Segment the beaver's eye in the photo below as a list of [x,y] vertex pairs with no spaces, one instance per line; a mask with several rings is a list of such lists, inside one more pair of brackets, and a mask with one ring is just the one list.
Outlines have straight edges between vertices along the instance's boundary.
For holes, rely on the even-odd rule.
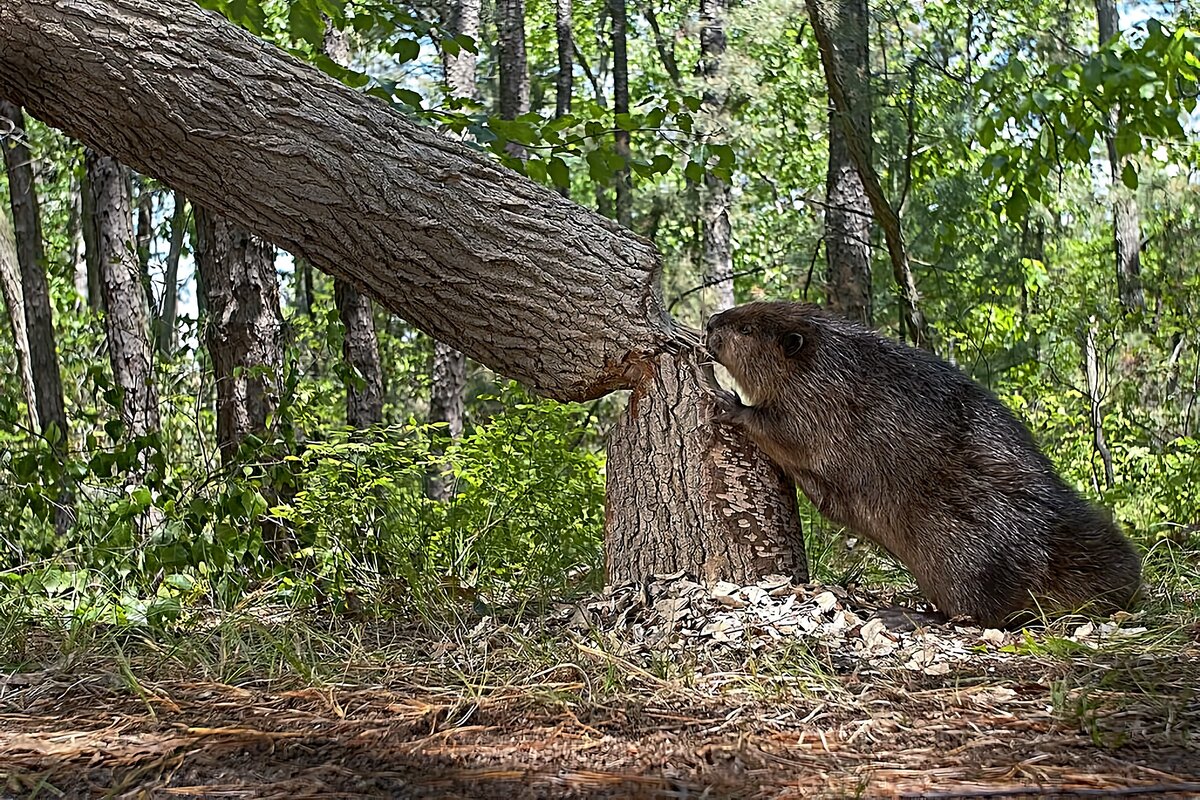
[[752,326],[749,324],[744,324],[738,328],[739,334],[746,335],[750,335],[752,332]]

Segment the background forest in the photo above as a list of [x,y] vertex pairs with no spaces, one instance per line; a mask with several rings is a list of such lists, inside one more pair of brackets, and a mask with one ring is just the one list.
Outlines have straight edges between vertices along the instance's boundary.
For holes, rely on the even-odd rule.
[[[1200,403],[1200,164],[1196,118],[1200,49],[1191,4],[1017,0],[964,3],[795,0],[666,2],[639,0],[401,4],[366,0],[202,0],[236,23],[651,239],[663,253],[665,305],[689,325],[731,303],[766,297],[817,301],[948,357],[1023,416],[1067,478],[1112,507],[1147,557],[1147,580],[1181,598],[1200,589]],[[413,608],[434,616],[463,598],[477,610],[543,600],[603,581],[604,441],[624,398],[569,405],[540,399],[436,342],[341,283],[189,203],[186,197],[1,104],[5,162],[0,237],[6,323],[0,344],[0,626],[28,617],[161,625],[206,609],[274,603],[378,614]],[[906,578],[879,554],[847,550],[811,511],[804,517],[814,578],[828,582]]]

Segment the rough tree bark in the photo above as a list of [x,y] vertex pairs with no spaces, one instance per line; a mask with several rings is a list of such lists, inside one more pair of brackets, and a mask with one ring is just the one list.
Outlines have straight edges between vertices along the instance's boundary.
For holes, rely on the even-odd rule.
[[[561,118],[570,112],[572,107],[573,91],[574,51],[575,47],[572,28],[573,11],[572,0],[556,0],[556,40],[558,69],[556,77],[556,94],[555,119]],[[558,192],[564,197],[570,197],[570,186],[558,187]]]
[[164,292],[161,307],[155,319],[156,333],[155,339],[159,353],[164,356],[169,356],[174,352],[178,301],[178,272],[184,241],[188,226],[187,203],[186,198],[181,192],[173,192],[174,205],[170,227],[170,238],[164,278]]
[[608,453],[606,500],[606,533],[607,575],[610,582],[621,583],[688,567],[703,580],[748,578],[773,573],[784,574],[801,583],[808,580],[807,562],[799,534],[795,490],[777,468],[730,426],[710,424],[712,405],[696,386],[690,354],[676,361],[662,360],[630,398],[629,407],[613,433]]
[[[40,430],[65,457],[69,436],[48,285],[41,223],[30,152],[25,142],[25,121],[21,107],[7,100],[0,99],[0,144],[8,177],[15,243],[24,305],[26,333],[28,339]],[[70,491],[65,489],[56,508],[54,525],[59,534],[65,533],[74,522],[74,500]],[[0,98],[11,96],[0,88]]]
[[[702,244],[702,258],[706,288],[702,295],[701,313],[704,317],[734,305],[732,233],[729,215],[731,188],[727,182],[707,171],[701,196]],[[725,17],[728,11],[728,0],[700,0],[700,33],[701,55],[698,72],[704,83],[703,101],[712,125],[719,129],[727,125],[726,103],[728,91],[720,76],[722,59],[726,49]]]
[[878,176],[871,162],[868,140],[855,124],[853,117],[854,107],[848,96],[841,74],[832,32],[837,26],[842,13],[839,0],[805,0],[820,53],[831,103],[831,117],[844,134],[847,152],[861,180],[875,219],[883,231],[894,277],[903,307],[903,328],[915,345],[932,350],[932,341],[926,320],[920,307],[920,298],[908,260],[898,215],[884,193]]
[[[1120,108],[1113,108],[1110,118],[1110,134],[1105,138],[1110,167],[1113,217],[1113,236],[1118,297],[1126,314],[1145,310],[1145,300],[1140,267],[1141,232],[1139,207],[1135,198],[1122,181],[1122,174],[1130,159],[1118,153],[1116,143],[1121,124]],[[1115,0],[1095,0],[1100,44],[1104,44],[1119,34],[1119,19]]]
[[572,0],[556,0],[556,20],[555,18],[558,69],[556,77],[556,96],[555,117],[560,118],[570,112],[572,103],[573,81],[573,57],[574,43],[572,29]]
[[[830,308],[849,318],[870,326],[872,322],[871,271],[870,257],[871,207],[862,181],[851,157],[845,128],[837,122],[836,113],[831,108],[829,118],[829,146],[826,190],[825,227],[826,270],[825,291]],[[871,100],[869,79],[868,44],[869,19],[866,0],[841,0],[839,13],[830,14],[833,53],[848,105],[847,116],[861,137],[869,159],[871,147]]]
[[81,189],[81,231],[84,248],[84,257],[87,279],[87,306],[93,311],[101,311],[103,303],[100,282],[100,247],[96,225],[96,216],[92,196],[84,180]]
[[[509,120],[515,119],[530,110],[530,89],[525,38],[525,9],[524,0],[495,0],[495,23],[497,31],[498,66],[498,110],[501,118]],[[508,152],[517,157],[524,157],[525,149],[518,144],[509,142]]]
[[18,372],[27,407],[31,430],[40,430],[37,405],[37,399],[30,352],[16,243],[11,224],[6,213],[0,210],[0,289],[9,316],[10,328],[12,332]]
[[136,181],[130,171],[124,170],[130,185],[130,196],[135,202],[135,222],[134,226],[139,277],[145,294],[146,308],[151,309],[156,308],[153,288],[149,273],[149,265],[154,236],[153,216],[154,192],[148,187],[148,181],[138,177]]
[[[346,423],[357,430],[383,422],[383,379],[372,301],[344,279],[334,278],[334,300],[344,329],[343,344],[343,357],[348,367],[355,373],[356,379],[346,383]],[[331,60],[343,66],[349,66],[349,42],[345,33],[327,23],[324,41],[324,51]]]
[[282,366],[282,319],[279,307],[279,286],[274,264],[275,248],[216,213],[195,205],[196,262],[202,281],[208,315],[205,327],[205,339],[213,364],[217,396],[217,439],[223,462],[230,463],[247,435],[265,433],[268,419],[277,406]]
[[[661,305],[658,254],[647,241],[365,96],[359,95],[185,0],[11,0],[0,6],[0,92],[24,101],[40,117],[187,193],[194,201],[229,214],[325,271],[344,278],[434,337],[447,340],[484,364],[553,399],[584,400],[618,389],[636,389],[642,398],[626,411],[625,430],[641,431],[646,441],[617,437],[614,451],[661,454],[637,463],[650,472],[638,475],[629,459],[610,458],[609,542],[636,541],[661,552],[710,524],[736,558],[726,558],[728,580],[750,579],[751,555],[776,549],[791,554],[771,571],[804,561],[797,517],[761,513],[762,507],[783,507],[792,490],[761,462],[738,460],[735,450],[749,447],[734,431],[716,431],[731,444],[699,455],[706,468],[696,469],[685,440],[695,432],[695,406],[703,397],[677,350],[679,331]],[[646,577],[615,543],[609,565],[617,576]],[[621,486],[654,485],[658,514]],[[672,568],[699,572],[713,561],[697,563],[680,554]],[[735,502],[745,486],[764,487],[751,506]],[[643,421],[648,409],[658,409],[670,425]],[[677,375],[682,389],[673,397],[663,375]]]
[[37,413],[44,433],[55,425],[61,441],[65,442],[68,432],[52,317],[52,310],[46,273],[41,220],[35,188],[30,151],[24,141],[25,122],[22,109],[9,102],[0,99],[0,134],[7,133],[3,142],[4,160],[8,176],[13,224],[25,311],[27,333],[37,398]]
[[[627,34],[627,16],[625,0],[608,0],[608,9],[612,20],[613,90],[613,110],[616,115],[629,114],[630,104],[628,77]],[[614,151],[623,160],[616,176],[615,189],[615,206],[616,220],[625,227],[631,229],[633,225],[633,195],[631,179],[631,132],[618,127],[614,139]]]
[[114,380],[122,391],[120,414],[127,431],[138,438],[159,429],[158,398],[153,378],[148,318],[133,225],[128,171],[114,159],[89,149],[85,155],[87,190],[90,194],[100,254],[99,268],[107,347]]

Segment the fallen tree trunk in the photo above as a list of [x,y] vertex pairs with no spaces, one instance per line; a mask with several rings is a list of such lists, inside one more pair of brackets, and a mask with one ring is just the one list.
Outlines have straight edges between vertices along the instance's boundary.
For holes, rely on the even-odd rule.
[[[550,398],[577,401],[628,388],[636,395],[611,445],[608,539],[611,574],[636,580],[661,569],[741,581],[775,570],[806,575],[792,487],[733,429],[707,430],[697,439],[703,394],[691,377],[688,349],[677,349],[678,331],[660,301],[658,253],[651,243],[364,95],[358,94],[186,0],[6,0],[0,7],[0,92],[25,104],[33,114],[183,192],[202,206],[222,213],[372,297],[436,338]],[[676,546],[703,534],[704,546]]]
[[200,205],[221,212],[336,277],[343,278],[439,340],[452,344],[488,366],[555,399],[585,399],[630,386],[629,367],[657,350],[672,334],[658,295],[659,256],[650,243],[432,130],[319,72],[185,0],[6,0],[0,7],[0,93],[18,100],[41,119],[182,191]]

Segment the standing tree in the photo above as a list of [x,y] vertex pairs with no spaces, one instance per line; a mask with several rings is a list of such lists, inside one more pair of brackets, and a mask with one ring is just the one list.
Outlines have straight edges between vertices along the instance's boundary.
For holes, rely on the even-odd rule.
[[[712,406],[694,378],[694,351],[661,305],[659,255],[646,240],[342,85],[184,0],[164,0],[150,7],[137,0],[12,0],[0,7],[0,93],[19,98],[42,118],[156,176],[200,203],[235,217],[334,276],[347,278],[418,327],[549,398],[580,401],[620,389],[631,389],[630,401],[610,445],[606,526],[610,576],[618,581],[681,568],[702,577],[745,581],[769,571],[807,576],[793,486],[738,431],[708,422]],[[227,320],[237,309],[214,308],[222,292],[210,290],[210,315]],[[293,168],[297,154],[304,154],[303,191]],[[206,285],[222,277],[213,263],[202,276]],[[213,69],[186,68],[200,58]]]
[[[732,235],[729,213],[731,190],[729,183],[708,171],[704,177],[701,212],[704,282],[708,288],[702,312],[704,316],[732,306],[735,302],[733,268]],[[726,108],[728,90],[721,76],[721,64],[726,48],[725,18],[728,11],[728,0],[700,0],[701,29],[700,34],[701,56],[698,72],[704,81],[703,103],[711,118],[711,124],[718,129],[728,124]]]
[[[69,434],[53,324],[40,217],[33,173],[31,154],[25,142],[25,119],[20,107],[4,99],[0,99],[0,143],[8,176],[13,224],[20,274],[31,367],[34,379],[38,418],[43,434],[65,458]],[[55,527],[61,534],[69,528],[74,518],[74,504],[69,492],[64,492],[55,513]],[[0,98],[9,95],[0,90]]]
[[616,176],[616,220],[625,227],[633,229],[633,197],[631,179],[631,135],[629,130],[619,122],[621,115],[629,115],[630,101],[628,75],[626,0],[608,0],[608,7],[612,22],[612,43],[613,65],[612,69],[613,91],[613,109],[618,119],[615,135],[615,151],[622,161]]
[[[872,322],[872,288],[870,254],[871,208],[863,183],[851,155],[846,127],[838,123],[838,112],[831,106],[829,117],[828,161],[824,234],[827,265],[825,291],[829,306],[840,314],[869,326]],[[833,61],[846,99],[846,118],[852,123],[870,159],[872,101],[870,87],[868,39],[869,20],[866,0],[842,0],[836,13],[822,11],[829,19]]]
[[[574,40],[572,30],[572,0],[556,0],[556,39],[557,61],[555,119],[559,119],[570,113],[572,106],[574,62]],[[558,190],[562,196],[569,197],[569,186],[561,186]]]
[[894,278],[904,309],[901,319],[901,330],[918,346],[931,350],[932,341],[920,303],[920,298],[908,259],[898,215],[884,193],[877,173],[872,163],[869,137],[855,122],[855,103],[848,93],[841,71],[841,60],[834,32],[842,25],[842,3],[837,0],[805,0],[824,69],[831,107],[831,128],[839,128],[849,158],[860,180],[875,219],[883,230]]
[[[334,299],[343,327],[343,356],[347,369],[354,374],[346,382],[346,420],[351,427],[361,429],[383,422],[383,377],[371,300],[345,280],[334,278]],[[349,62],[349,46],[346,34],[327,22],[323,48],[327,56],[336,63],[346,67]]]
[[174,206],[170,226],[169,248],[164,273],[164,290],[162,302],[155,320],[156,335],[155,339],[159,353],[164,356],[170,356],[175,348],[175,333],[179,286],[179,266],[188,225],[187,202],[185,196],[179,192],[173,192]]
[[[530,90],[525,39],[525,11],[524,0],[497,0],[495,4],[495,23],[497,31],[498,67],[498,111],[501,119],[512,120],[530,111]],[[519,158],[524,158],[525,150],[521,145],[509,142],[508,152]]]
[[[1121,110],[1115,106],[1110,113],[1110,132],[1105,138],[1110,167],[1113,217],[1113,239],[1119,300],[1126,314],[1146,309],[1142,284],[1140,259],[1141,239],[1140,215],[1136,199],[1123,182],[1124,171],[1132,168],[1129,156],[1119,152],[1117,144],[1121,137]],[[1118,14],[1115,0],[1095,0],[1100,44],[1104,45],[1119,35]]]
[[85,155],[87,190],[90,194],[99,251],[99,267],[107,346],[114,380],[122,392],[120,410],[122,423],[133,436],[140,437],[157,431],[159,427],[158,398],[154,383],[147,311],[138,252],[134,236],[128,171],[114,159],[89,149]]
[[20,381],[32,430],[40,430],[35,383],[31,364],[30,345],[28,337],[15,238],[7,214],[0,210],[0,290],[8,313]]
[[[283,361],[282,342],[283,325],[279,305],[279,290],[274,261],[274,247],[209,209],[195,204],[196,258],[207,314],[205,340],[212,359],[217,395],[217,437],[223,463],[231,463],[246,435],[265,433],[269,419],[277,407]],[[187,193],[203,202],[206,192]]]

